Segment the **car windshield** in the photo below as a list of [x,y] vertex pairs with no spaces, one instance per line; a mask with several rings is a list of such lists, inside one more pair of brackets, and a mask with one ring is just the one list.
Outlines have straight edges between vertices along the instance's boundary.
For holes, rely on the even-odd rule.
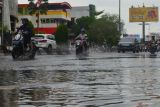
[[42,35],[35,35],[34,38],[37,39],[44,39],[44,36]]
[[135,38],[121,38],[120,42],[134,42]]

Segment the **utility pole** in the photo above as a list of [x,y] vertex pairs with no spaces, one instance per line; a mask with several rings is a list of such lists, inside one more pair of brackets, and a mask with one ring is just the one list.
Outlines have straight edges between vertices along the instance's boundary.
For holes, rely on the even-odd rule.
[[145,43],[145,35],[146,25],[149,25],[149,23],[143,22],[138,25],[142,25],[142,33],[143,39],[143,43]]
[[121,0],[119,0],[119,30],[121,36]]
[[145,43],[145,22],[142,22],[142,30],[143,34],[142,32],[143,38],[143,43]]
[[1,45],[3,45],[3,29],[4,25],[3,27],[4,23],[3,25],[4,21],[4,0],[1,0],[1,22],[2,20],[1,25]]

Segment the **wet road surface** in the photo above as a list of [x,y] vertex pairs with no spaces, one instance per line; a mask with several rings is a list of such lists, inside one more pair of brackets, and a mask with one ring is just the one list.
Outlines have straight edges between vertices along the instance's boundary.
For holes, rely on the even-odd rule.
[[37,55],[35,60],[17,61],[12,60],[11,56],[6,56],[0,55],[0,96],[0,107],[160,107],[160,55],[152,57],[147,53],[93,53],[86,57],[79,59],[73,54],[67,55]]

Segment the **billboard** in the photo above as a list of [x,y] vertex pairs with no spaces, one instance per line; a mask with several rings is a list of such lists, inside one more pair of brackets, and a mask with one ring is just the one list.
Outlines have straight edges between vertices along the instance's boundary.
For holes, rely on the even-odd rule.
[[159,21],[158,7],[142,7],[134,8],[135,7],[129,9],[129,22],[155,22]]

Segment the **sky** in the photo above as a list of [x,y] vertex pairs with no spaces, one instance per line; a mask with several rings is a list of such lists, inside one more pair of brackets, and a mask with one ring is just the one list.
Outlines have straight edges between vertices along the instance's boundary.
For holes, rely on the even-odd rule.
[[[120,0],[121,2],[121,18],[125,24],[124,28],[126,32],[126,33],[131,34],[138,34],[142,35],[142,25],[138,25],[141,24],[137,22],[131,23],[129,21],[129,8],[132,6],[136,7],[140,6],[139,7],[143,6],[143,4],[147,7],[155,6],[159,8],[160,8],[160,0]],[[99,11],[104,10],[104,13],[117,14],[118,16],[119,10],[119,0],[47,0],[50,2],[66,2],[70,3],[70,5],[74,7],[75,6],[88,6],[90,4],[94,4],[96,6],[96,10]],[[146,27],[146,34],[149,34],[151,32],[160,32],[160,22],[149,22],[148,26],[147,24]],[[28,0],[18,0],[18,3],[21,4],[28,3]],[[159,15],[160,17],[160,14]]]

